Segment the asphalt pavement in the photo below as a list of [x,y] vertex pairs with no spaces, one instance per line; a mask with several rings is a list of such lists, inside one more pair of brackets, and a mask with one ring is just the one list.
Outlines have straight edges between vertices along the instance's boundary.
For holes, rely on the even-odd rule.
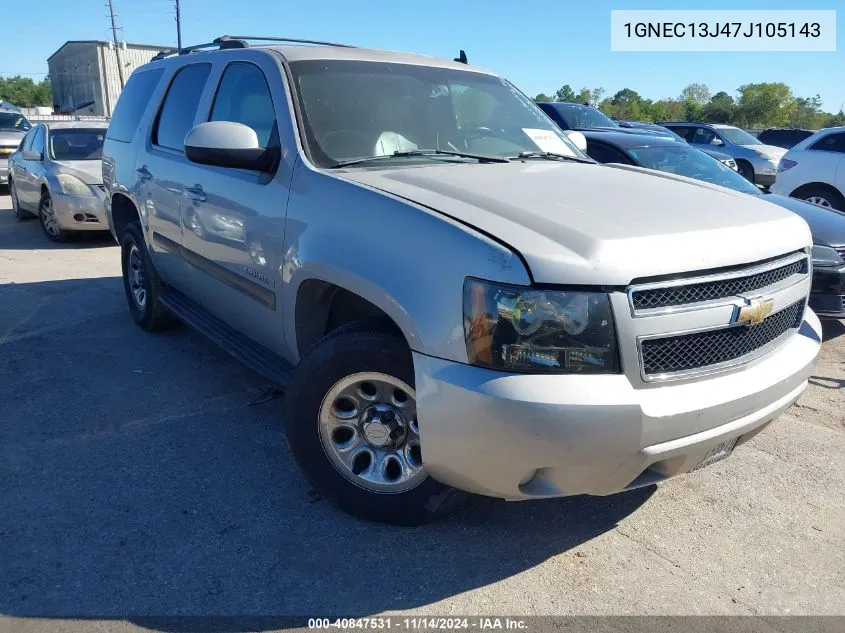
[[419,528],[398,528],[353,520],[317,497],[296,470],[282,432],[282,403],[263,381],[187,327],[152,336],[136,327],[126,311],[117,248],[106,234],[59,246],[47,241],[37,221],[16,222],[7,195],[0,198],[0,630],[179,630],[167,617],[203,615],[208,626],[228,616],[422,614],[528,615],[533,614],[845,614],[845,325],[839,321],[825,323],[825,344],[810,388],[795,407],[725,461],[654,487],[605,498],[579,498],[517,503],[477,498],[451,520]]

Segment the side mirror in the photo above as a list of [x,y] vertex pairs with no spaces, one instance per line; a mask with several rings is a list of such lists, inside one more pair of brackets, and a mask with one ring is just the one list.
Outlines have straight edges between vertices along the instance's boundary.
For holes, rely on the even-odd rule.
[[573,130],[565,130],[564,133],[575,146],[582,152],[586,152],[587,148],[587,140],[585,136],[581,132]]
[[43,155],[39,152],[31,150],[25,150],[20,154],[24,160],[33,161],[39,162],[43,160]]
[[724,142],[719,138],[715,137],[711,140],[710,144],[716,146],[723,146]]
[[276,148],[264,148],[260,147],[256,133],[253,129],[241,123],[225,121],[214,121],[199,124],[192,128],[185,137],[184,146],[186,156],[192,162],[223,167],[238,168],[266,172],[272,171],[277,164],[280,151]]

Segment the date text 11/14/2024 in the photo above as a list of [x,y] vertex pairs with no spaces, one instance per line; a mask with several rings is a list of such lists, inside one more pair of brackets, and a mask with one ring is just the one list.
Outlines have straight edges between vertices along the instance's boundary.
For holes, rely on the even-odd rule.
[[396,617],[344,618],[312,618],[308,620],[308,629],[375,630],[402,629],[407,630],[465,630],[469,629],[488,630],[527,630],[527,624],[524,619],[504,617]]

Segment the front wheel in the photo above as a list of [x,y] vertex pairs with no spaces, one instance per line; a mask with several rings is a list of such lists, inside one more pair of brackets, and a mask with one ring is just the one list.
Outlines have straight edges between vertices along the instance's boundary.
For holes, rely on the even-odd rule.
[[445,516],[457,508],[465,495],[430,478],[423,462],[411,352],[404,341],[395,334],[373,330],[348,331],[327,337],[313,347],[299,364],[287,389],[285,425],[289,445],[300,468],[319,494],[333,502],[349,514],[368,520],[404,525],[417,525]]
[[737,169],[740,174],[747,180],[752,183],[756,182],[755,181],[755,175],[753,167],[748,163],[744,161],[737,161]]
[[73,236],[73,232],[64,230],[59,227],[57,218],[54,210],[52,198],[48,192],[44,191],[42,194],[39,206],[39,217],[42,228],[49,239],[54,242],[62,243],[68,242]]

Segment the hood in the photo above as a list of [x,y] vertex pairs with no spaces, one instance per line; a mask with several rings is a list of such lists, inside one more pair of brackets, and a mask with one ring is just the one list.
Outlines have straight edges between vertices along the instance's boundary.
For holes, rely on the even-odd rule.
[[98,185],[103,183],[102,168],[102,162],[99,160],[80,160],[76,161],[52,161],[57,168],[56,173],[66,173],[74,176],[81,180],[86,184],[91,185]]
[[751,196],[693,180],[635,167],[540,161],[529,161],[504,164],[445,164],[383,169],[357,168],[331,174],[412,201],[476,228],[510,245],[524,257],[536,282],[622,286],[638,278],[714,268],[752,262],[807,247],[811,240],[806,223],[795,215]]
[[25,132],[14,131],[0,130],[0,147],[17,147],[25,135]]
[[762,198],[767,201],[776,204],[797,214],[805,220],[809,226],[814,242],[835,246],[845,246],[845,213],[834,209],[825,208],[794,198],[773,194],[761,194]]
[[760,144],[758,145],[753,145],[743,146],[754,152],[761,152],[778,160],[786,154],[788,150],[780,147],[771,145]]
[[698,148],[702,151],[712,157],[720,161],[733,160],[733,157],[729,155],[713,150],[702,148]]

